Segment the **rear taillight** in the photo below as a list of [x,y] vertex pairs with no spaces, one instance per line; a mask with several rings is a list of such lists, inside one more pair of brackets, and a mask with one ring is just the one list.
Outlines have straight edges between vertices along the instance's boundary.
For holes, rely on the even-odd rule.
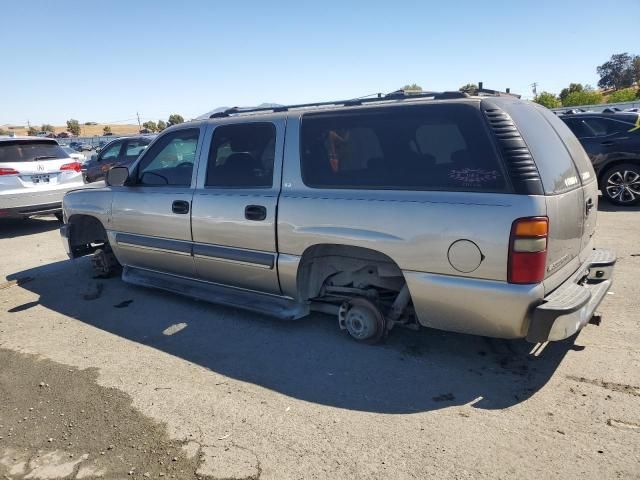
[[525,284],[539,283],[544,279],[546,263],[549,221],[547,217],[531,217],[518,219],[513,222],[511,230],[508,265],[508,283]]
[[10,168],[0,168],[0,176],[7,175],[16,175],[20,173],[14,169]]
[[71,170],[78,172],[81,172],[81,164],[78,162],[75,162],[71,163],[65,164],[60,167],[60,171]]

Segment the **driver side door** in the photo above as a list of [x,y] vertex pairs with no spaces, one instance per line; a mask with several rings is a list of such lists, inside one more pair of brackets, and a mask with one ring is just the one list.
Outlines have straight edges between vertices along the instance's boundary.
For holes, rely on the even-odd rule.
[[192,253],[191,218],[191,206],[193,197],[197,162],[201,148],[201,127],[172,130],[161,136],[145,151],[131,170],[129,185],[113,188],[111,244],[120,262],[125,265],[188,277],[195,277],[195,268]]

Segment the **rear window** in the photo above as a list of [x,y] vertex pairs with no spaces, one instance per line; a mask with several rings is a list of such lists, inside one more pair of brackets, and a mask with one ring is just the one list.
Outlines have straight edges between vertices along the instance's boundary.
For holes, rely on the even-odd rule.
[[68,158],[68,156],[58,144],[50,141],[39,141],[35,140],[31,141],[18,140],[14,141],[0,142],[0,163],[23,162],[29,162],[38,160],[57,159]]
[[303,180],[308,187],[319,188],[485,191],[503,192],[506,187],[504,173],[479,112],[474,106],[459,104],[433,104],[426,106],[391,107],[343,112],[323,112],[303,115],[301,127],[301,164]]

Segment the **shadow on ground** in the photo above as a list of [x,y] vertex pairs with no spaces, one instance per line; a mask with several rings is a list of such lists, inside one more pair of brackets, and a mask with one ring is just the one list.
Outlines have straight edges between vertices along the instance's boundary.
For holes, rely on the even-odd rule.
[[44,217],[38,217],[26,219],[0,219],[0,239],[5,239],[46,232],[60,228],[60,222],[53,216],[48,216]]
[[627,212],[640,211],[640,205],[625,206],[615,205],[608,202],[600,198],[598,205],[598,211],[609,212]]
[[[476,408],[501,409],[515,405],[534,395],[552,376],[569,349],[576,349],[572,340],[550,344],[539,357],[528,355],[531,345],[523,341],[507,341],[424,329],[418,332],[394,330],[384,345],[378,346],[359,345],[338,329],[333,317],[318,314],[297,322],[283,322],[251,313],[197,301],[167,293],[126,285],[118,278],[104,280],[93,278],[88,258],[60,262],[13,274],[10,279],[29,277],[34,279],[14,288],[25,288],[39,295],[39,303],[49,309],[124,338],[146,345],[197,364],[223,375],[270,389],[295,398],[319,404],[361,411],[389,413],[421,412],[470,403]],[[9,305],[11,312],[3,314],[7,321],[19,320],[20,311],[32,306],[31,302],[23,306]]]

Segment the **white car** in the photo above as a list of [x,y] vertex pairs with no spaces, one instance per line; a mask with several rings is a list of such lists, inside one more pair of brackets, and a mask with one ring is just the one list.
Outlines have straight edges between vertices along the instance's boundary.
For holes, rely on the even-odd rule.
[[76,151],[70,147],[61,145],[61,147],[66,154],[71,158],[76,160],[80,163],[83,164],[85,163],[87,159],[85,155],[81,153]]
[[81,172],[81,163],[63,150],[56,140],[36,137],[19,137],[11,138],[0,138],[0,218],[26,218],[37,215],[54,214],[60,218],[62,199],[69,190],[79,188],[84,185]]

